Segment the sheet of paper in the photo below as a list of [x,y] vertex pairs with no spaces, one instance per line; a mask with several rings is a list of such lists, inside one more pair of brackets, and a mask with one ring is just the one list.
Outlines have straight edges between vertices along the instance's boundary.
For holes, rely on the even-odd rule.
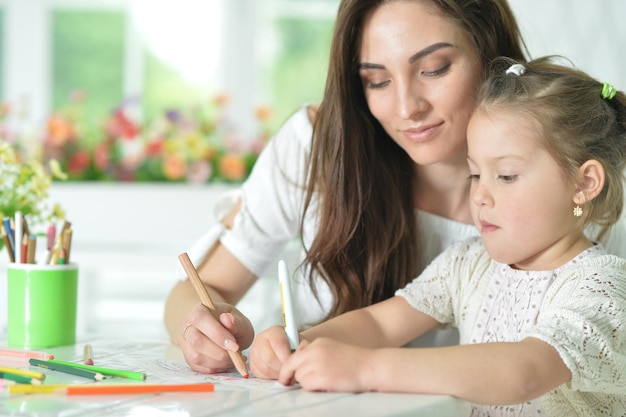
[[[216,384],[216,390],[220,386],[252,390],[271,391],[297,389],[297,386],[286,387],[276,381],[257,378],[252,375],[246,379],[235,371],[215,374],[204,374],[193,371],[186,363],[179,348],[170,344],[161,342],[142,342],[130,344],[120,349],[119,343],[112,343],[106,340],[96,340],[90,342],[93,352],[94,365],[102,367],[140,372],[146,373],[146,382],[157,383],[187,383],[210,382]],[[105,382],[110,383],[114,381],[119,384],[123,379],[108,377]]]

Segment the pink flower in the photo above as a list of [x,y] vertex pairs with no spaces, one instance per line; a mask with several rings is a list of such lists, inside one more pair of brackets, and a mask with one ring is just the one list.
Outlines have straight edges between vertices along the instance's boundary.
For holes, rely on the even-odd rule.
[[187,180],[191,183],[205,183],[211,178],[213,169],[211,164],[205,160],[198,160],[190,165],[187,176]]

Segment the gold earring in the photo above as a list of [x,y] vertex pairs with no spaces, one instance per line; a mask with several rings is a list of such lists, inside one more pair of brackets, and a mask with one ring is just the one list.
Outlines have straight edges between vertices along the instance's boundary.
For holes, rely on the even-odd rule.
[[581,217],[583,213],[583,209],[578,205],[573,209],[573,213],[575,217]]

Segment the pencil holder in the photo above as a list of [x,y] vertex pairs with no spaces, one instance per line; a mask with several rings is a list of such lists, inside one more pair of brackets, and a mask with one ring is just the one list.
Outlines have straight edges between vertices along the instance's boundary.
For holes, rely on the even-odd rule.
[[75,344],[76,329],[78,277],[78,268],[77,264],[58,265],[20,264],[10,263],[7,270],[8,300],[7,323],[7,339],[9,347],[28,348],[38,348]]

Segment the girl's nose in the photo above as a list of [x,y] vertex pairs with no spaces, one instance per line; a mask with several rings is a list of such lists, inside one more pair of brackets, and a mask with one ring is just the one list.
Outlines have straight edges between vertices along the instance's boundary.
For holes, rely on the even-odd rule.
[[493,206],[493,198],[486,184],[480,182],[473,183],[470,192],[470,198],[473,204],[478,206],[487,205]]

